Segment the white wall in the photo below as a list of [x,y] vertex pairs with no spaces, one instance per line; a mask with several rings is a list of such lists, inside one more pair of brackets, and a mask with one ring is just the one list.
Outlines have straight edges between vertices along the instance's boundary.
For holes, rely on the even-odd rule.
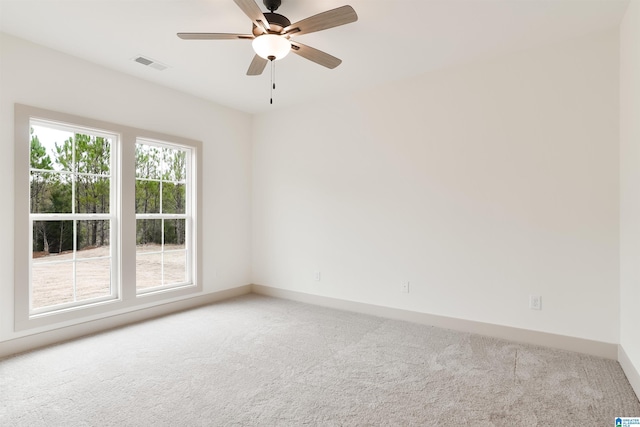
[[[622,97],[622,223],[618,218],[618,33],[611,31],[567,43],[432,73],[342,98],[252,117],[5,35],[0,35],[0,142],[2,146],[0,194],[13,195],[13,103],[17,102],[204,141],[204,293],[254,283],[337,298],[610,342],[619,342],[617,312],[622,309],[622,344],[639,367],[640,343],[633,333],[632,306],[625,303],[625,295],[638,300],[638,270],[633,260],[640,252],[640,240],[625,239],[625,230],[638,234],[638,201],[627,196],[638,191],[638,122],[623,119],[637,113],[639,96]],[[0,240],[0,342],[24,335],[13,332],[13,229],[2,229]],[[638,48],[630,47],[638,32],[638,5],[632,1],[622,33],[622,87],[638,89]],[[622,225],[622,308],[618,298],[618,225]],[[529,294],[543,295],[543,310],[539,312],[526,308]],[[13,205],[0,211],[0,220],[7,225],[13,222]],[[411,294],[398,292],[403,281],[411,281]],[[248,270],[253,225],[253,263]],[[313,280],[315,270],[323,273],[320,283]],[[250,222],[253,185],[253,224]]]
[[203,229],[201,235],[203,242],[203,294],[250,284],[250,270],[247,261],[250,257],[251,116],[83,61],[13,37],[0,34],[1,53],[0,73],[0,144],[2,151],[0,158],[0,193],[5,206],[0,211],[0,223],[5,225],[0,231],[0,333],[0,342],[27,334],[13,332],[13,289],[14,285],[13,262],[13,227],[7,226],[13,222],[13,187],[14,166],[13,107],[15,102],[203,141]]
[[[353,95],[255,117],[253,137],[253,283],[324,296],[613,343],[618,343],[619,275],[618,31],[613,30],[566,43],[436,72]],[[528,295],[543,295],[543,311],[528,310]],[[400,283],[410,281],[410,294],[400,294]],[[321,282],[313,281],[314,271],[321,271]]]
[[621,290],[620,343],[635,371],[635,375],[627,369],[626,373],[640,396],[640,320],[638,315],[640,304],[640,1],[631,1],[621,25],[620,34],[620,177],[621,219],[620,224],[621,246],[620,252],[621,264]]

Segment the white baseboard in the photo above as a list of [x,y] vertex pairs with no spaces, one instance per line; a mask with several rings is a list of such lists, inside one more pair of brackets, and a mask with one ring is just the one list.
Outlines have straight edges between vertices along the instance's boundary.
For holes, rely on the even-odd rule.
[[625,351],[621,344],[618,347],[618,360],[628,380],[635,392],[640,401],[640,373],[637,368],[632,362]]
[[578,352],[619,361],[637,394],[640,394],[640,376],[622,348],[614,344],[516,328],[405,310],[320,296],[254,284],[243,286],[157,306],[134,311],[6,341],[0,343],[0,359],[12,355],[145,320],[243,295],[249,292],[343,310],[440,327],[459,331],[479,334],[512,341]]
[[251,288],[254,293],[317,305],[387,318],[406,321],[440,327],[457,331],[473,333],[523,343],[537,345],[587,354],[614,360],[618,359],[618,345],[616,344],[554,334],[511,327],[429,314],[351,301],[343,300],[253,284]]
[[5,357],[70,340],[138,322],[205,305],[246,294],[251,293],[251,285],[245,285],[239,287],[220,291],[168,303],[103,318],[30,335],[6,341],[0,342],[0,359]]

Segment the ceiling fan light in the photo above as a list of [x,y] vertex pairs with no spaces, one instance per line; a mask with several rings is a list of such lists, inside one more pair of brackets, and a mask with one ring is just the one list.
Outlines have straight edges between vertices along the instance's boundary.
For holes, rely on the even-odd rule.
[[291,49],[291,44],[288,39],[282,36],[274,34],[264,34],[255,38],[252,43],[253,48],[257,55],[258,55],[265,59],[270,59],[270,57],[275,57],[275,61],[283,58],[288,54]]

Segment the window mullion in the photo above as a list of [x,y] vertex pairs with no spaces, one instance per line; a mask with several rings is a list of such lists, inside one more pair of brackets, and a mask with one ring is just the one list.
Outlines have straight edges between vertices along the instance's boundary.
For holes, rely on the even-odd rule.
[[77,233],[78,221],[73,219],[73,260],[72,264],[73,278],[72,282],[73,288],[73,301],[76,302],[78,301],[77,296],[77,267],[76,263],[77,259]]
[[37,214],[30,214],[30,219],[37,221],[45,221],[68,220],[72,220],[76,219],[81,220],[112,220],[116,217],[111,214],[66,214],[44,213]]

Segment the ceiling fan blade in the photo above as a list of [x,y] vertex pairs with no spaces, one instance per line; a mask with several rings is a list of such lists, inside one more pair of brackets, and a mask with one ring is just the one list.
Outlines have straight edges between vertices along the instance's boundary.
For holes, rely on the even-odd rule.
[[292,24],[282,30],[282,34],[295,35],[299,35],[306,34],[331,28],[343,25],[357,21],[358,17],[354,9],[349,4],[341,7],[320,13]]
[[247,75],[252,76],[257,75],[261,75],[266,66],[268,62],[269,61],[265,59],[256,54],[253,59],[247,71]]
[[265,32],[270,29],[269,23],[262,12],[259,7],[254,0],[233,0],[237,5],[254,23],[258,28],[262,28]]
[[330,69],[334,69],[341,64],[342,60],[324,52],[306,45],[291,41],[292,48],[291,51],[303,57],[304,58]]
[[178,37],[185,40],[218,40],[241,39],[253,39],[255,36],[248,34],[239,34],[217,33],[177,33]]

